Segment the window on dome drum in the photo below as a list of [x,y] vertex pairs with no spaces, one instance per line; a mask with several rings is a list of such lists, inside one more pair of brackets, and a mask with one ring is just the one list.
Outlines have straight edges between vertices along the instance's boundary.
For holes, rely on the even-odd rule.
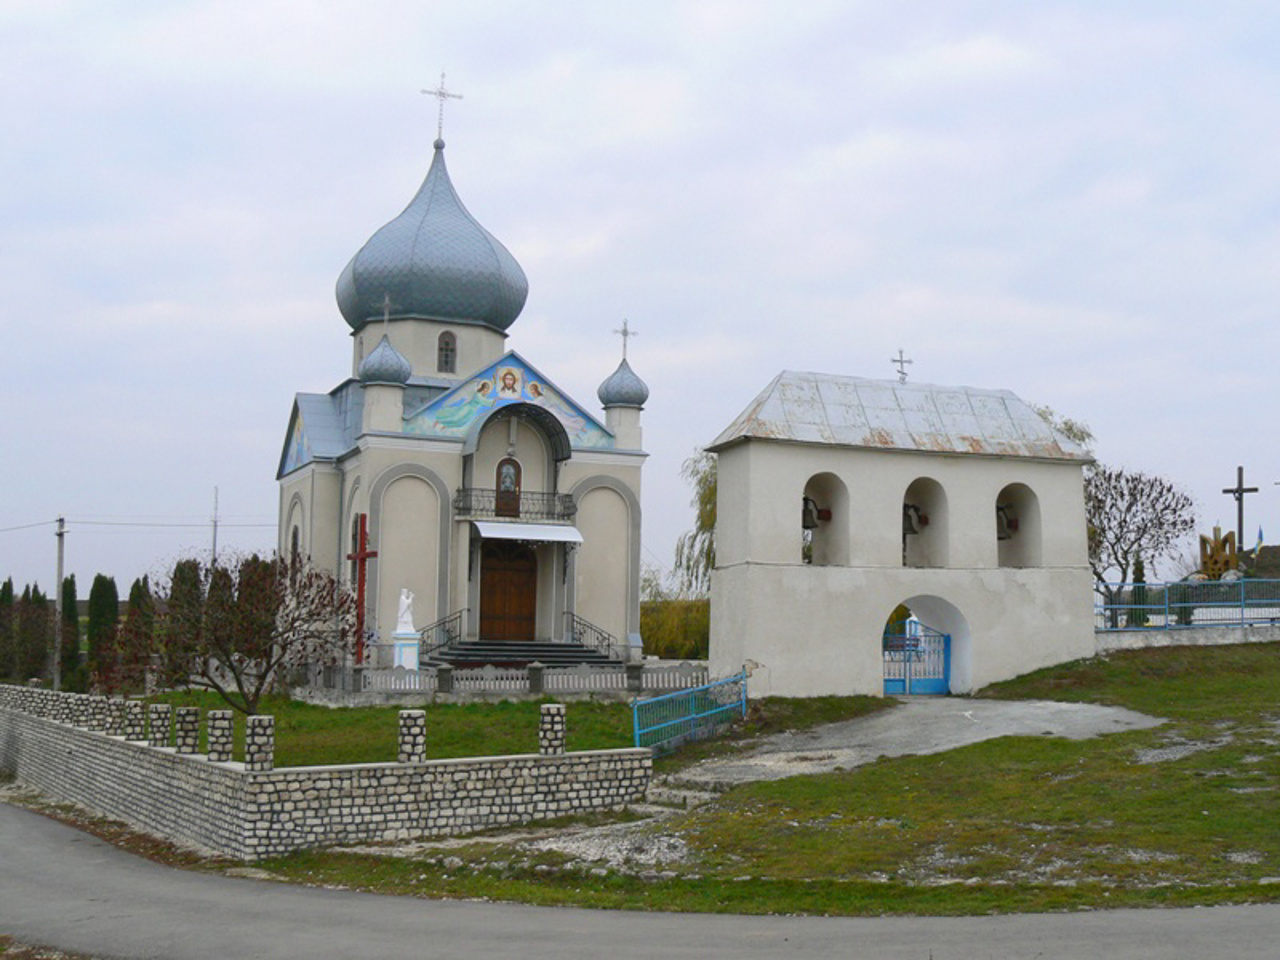
[[440,334],[438,340],[437,365],[437,371],[441,373],[455,373],[457,349],[455,334],[446,330]]

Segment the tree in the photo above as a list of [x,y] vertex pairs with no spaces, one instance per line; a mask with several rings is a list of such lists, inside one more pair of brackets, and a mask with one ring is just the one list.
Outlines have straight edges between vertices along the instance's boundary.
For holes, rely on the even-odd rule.
[[77,591],[74,573],[64,578],[62,586],[62,620],[59,631],[60,635],[59,653],[60,659],[60,679],[63,690],[74,691],[83,689],[83,674],[80,653],[80,636]]
[[674,573],[683,591],[688,595],[696,597],[706,596],[709,591],[711,573],[715,567],[715,541],[717,482],[717,462],[713,453],[703,450],[686,460],[682,467],[682,476],[693,486],[693,496],[690,501],[695,510],[694,528],[680,535],[677,541],[674,568]]
[[114,647],[119,615],[119,598],[114,578],[97,573],[92,584],[88,601],[87,643],[88,647],[86,668],[89,684],[99,684],[108,673],[115,669]]
[[356,598],[328,572],[312,566],[300,558],[291,561],[276,557],[268,561],[252,554],[209,565],[190,558],[176,563],[166,589],[161,592],[166,610],[153,649],[162,682],[214,691],[231,707],[245,714],[255,714],[261,699],[287,670],[308,665],[339,663],[354,653],[356,641]]
[[111,668],[101,673],[100,680],[108,691],[143,690],[146,684],[146,675],[155,641],[156,610],[148,576],[144,576],[134,581],[131,587],[124,621],[116,629]]
[[16,620],[14,588],[11,576],[0,587],[0,679],[16,677],[16,653],[15,624]]
[[23,680],[48,677],[53,636],[52,621],[48,600],[37,585],[26,587],[16,606],[16,678]]
[[1087,473],[1085,480],[1085,498],[1088,527],[1089,560],[1098,592],[1113,606],[1119,599],[1120,586],[1108,585],[1109,575],[1115,575],[1120,583],[1128,582],[1133,564],[1141,557],[1148,559],[1153,572],[1157,558],[1176,556],[1183,540],[1195,530],[1196,522],[1192,498],[1165,478],[1098,464]]

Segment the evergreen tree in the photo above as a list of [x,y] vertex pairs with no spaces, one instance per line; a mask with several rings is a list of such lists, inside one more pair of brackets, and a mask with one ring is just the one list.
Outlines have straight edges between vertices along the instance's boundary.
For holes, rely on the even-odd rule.
[[17,606],[17,679],[24,680],[48,677],[52,649],[53,629],[48,600],[37,586],[26,586]]
[[104,677],[114,672],[115,663],[114,654],[115,637],[119,615],[119,601],[117,588],[113,578],[99,573],[94,579],[89,596],[88,607],[87,637],[88,643],[87,682],[95,684],[102,683]]
[[8,578],[0,587],[0,679],[16,679],[16,627],[15,598],[12,578]]
[[108,690],[140,690],[144,684],[146,667],[153,651],[155,628],[155,610],[148,579],[145,575],[132,584],[124,621],[116,632],[116,669],[111,676],[103,678]]
[[60,678],[62,690],[79,691],[84,689],[80,649],[80,634],[77,592],[74,573],[64,579],[62,587],[62,620],[60,632]]

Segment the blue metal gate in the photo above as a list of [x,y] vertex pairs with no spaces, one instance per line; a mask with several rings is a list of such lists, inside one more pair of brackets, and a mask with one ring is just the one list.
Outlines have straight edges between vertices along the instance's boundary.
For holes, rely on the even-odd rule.
[[884,695],[906,694],[923,695],[947,694],[949,690],[950,657],[951,637],[925,626],[914,620],[909,620],[885,633],[883,639]]

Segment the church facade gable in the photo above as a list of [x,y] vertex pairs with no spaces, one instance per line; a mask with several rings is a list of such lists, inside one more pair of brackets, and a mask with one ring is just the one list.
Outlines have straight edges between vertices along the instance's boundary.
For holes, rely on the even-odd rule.
[[612,434],[593,417],[570,400],[544,376],[513,351],[408,417],[405,422],[405,433],[436,437],[465,438],[471,433],[475,425],[493,412],[510,405],[524,403],[546,410],[562,425],[572,447],[582,449],[610,449],[614,444]]

